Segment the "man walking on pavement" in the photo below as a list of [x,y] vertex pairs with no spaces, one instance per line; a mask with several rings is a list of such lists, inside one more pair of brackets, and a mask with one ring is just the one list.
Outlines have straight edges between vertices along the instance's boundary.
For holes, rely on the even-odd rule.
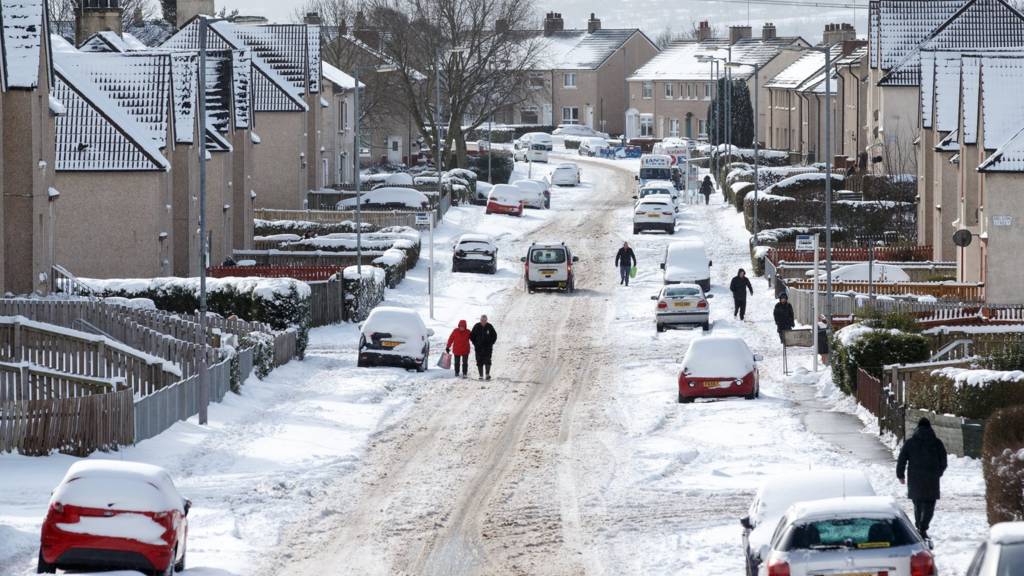
[[482,315],[479,322],[475,324],[471,332],[470,337],[474,349],[480,379],[490,380],[491,358],[494,345],[497,340],[497,334],[492,324],[489,323],[486,315]]
[[936,435],[929,420],[925,418],[921,418],[913,435],[902,445],[897,462],[897,479],[908,486],[908,498],[913,501],[915,525],[923,538],[928,539],[928,530],[935,511],[936,503],[940,496],[940,479],[947,466],[947,454],[944,444]]
[[710,201],[710,197],[714,190],[714,186],[710,177],[706,175],[703,180],[699,192],[705,197],[705,204],[709,205]]
[[746,302],[747,292],[753,294],[752,286],[746,275],[745,270],[741,268],[735,277],[730,281],[730,288],[734,301],[734,318],[738,316],[742,322],[745,318]]
[[784,331],[792,330],[795,325],[795,315],[792,306],[788,301],[788,294],[782,293],[779,297],[779,302],[775,305],[773,313],[774,318],[780,338],[780,340],[785,342],[782,335]]
[[636,257],[628,242],[624,242],[622,247],[618,251],[615,258],[615,265],[619,268],[620,274],[620,285],[629,285],[631,268],[637,264]]

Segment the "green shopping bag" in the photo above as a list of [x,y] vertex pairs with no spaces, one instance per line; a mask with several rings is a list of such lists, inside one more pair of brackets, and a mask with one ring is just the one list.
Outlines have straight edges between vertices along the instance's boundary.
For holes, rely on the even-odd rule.
[[630,269],[629,274],[630,278],[635,278],[637,274],[637,267],[633,265]]

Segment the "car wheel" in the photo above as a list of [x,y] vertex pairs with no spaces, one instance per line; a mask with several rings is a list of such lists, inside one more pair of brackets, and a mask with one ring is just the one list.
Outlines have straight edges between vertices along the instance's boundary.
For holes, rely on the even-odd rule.
[[673,225],[671,225],[666,228],[666,230],[667,234],[672,235],[674,235],[675,231],[675,226]]
[[44,558],[41,549],[39,552],[37,564],[37,574],[52,574],[56,573],[56,565],[53,565],[46,562]]
[[678,403],[686,404],[693,403],[694,399],[694,398],[689,397],[685,397],[683,394],[679,393],[678,396]]
[[360,355],[357,360],[357,367],[362,368],[368,367],[369,366],[368,361],[364,360]]
[[641,229],[635,226],[633,228],[633,233],[634,235],[639,234],[640,230]]
[[709,331],[710,329],[710,323],[708,322],[706,322],[702,324],[702,330],[705,331]]
[[186,565],[187,545],[183,550],[181,558],[174,566],[174,570],[177,572],[181,572],[185,571]]
[[661,333],[665,331],[665,327],[664,325],[660,323],[656,323],[656,332]]

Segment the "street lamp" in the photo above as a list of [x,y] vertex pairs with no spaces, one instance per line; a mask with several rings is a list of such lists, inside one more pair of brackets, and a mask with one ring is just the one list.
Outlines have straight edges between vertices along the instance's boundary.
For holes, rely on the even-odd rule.
[[362,233],[361,200],[361,182],[360,171],[361,133],[360,122],[361,118],[360,105],[360,89],[359,76],[361,71],[382,73],[395,72],[399,68],[394,65],[358,65],[353,67],[354,93],[353,97],[354,121],[353,177],[356,197],[357,273],[362,279],[361,269],[362,251],[361,237]]
[[755,246],[757,245],[758,229],[758,189],[759,185],[758,172],[759,157],[758,152],[758,111],[759,89],[759,81],[758,77],[761,67],[759,63],[746,64],[738,62],[730,62],[726,65],[731,68],[737,68],[745,66],[749,66],[753,67],[754,83],[753,123],[754,127],[753,141],[754,161],[754,180],[755,188],[754,193],[753,216],[753,239]]
[[[713,97],[712,102],[714,113],[714,121],[711,127],[711,139],[713,142],[718,140],[720,136],[718,126],[718,122],[721,112],[718,100],[717,80],[720,75],[719,62],[724,59],[714,57],[709,54],[696,56],[699,62],[710,64],[710,79],[713,87],[712,92]],[[719,156],[717,153],[712,155],[713,167],[714,174],[717,182],[719,171]],[[709,162],[709,168],[713,168],[712,167]]]
[[826,266],[826,329],[831,336],[832,329],[833,286],[832,279],[832,185],[831,114],[831,71],[832,65],[831,46],[809,47],[809,50],[825,53],[825,98],[824,102],[825,114],[825,148],[826,178],[825,182],[826,192],[825,208]]

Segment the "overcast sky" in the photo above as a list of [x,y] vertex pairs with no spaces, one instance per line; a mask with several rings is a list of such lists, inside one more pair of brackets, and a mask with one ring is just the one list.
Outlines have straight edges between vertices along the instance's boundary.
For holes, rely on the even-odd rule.
[[[705,0],[536,0],[541,13],[549,11],[562,12],[566,28],[584,28],[590,12],[595,12],[605,28],[640,28],[653,37],[668,25],[675,29],[687,30],[692,22],[707,19],[724,30],[726,26],[747,24],[747,5],[732,3],[723,3]],[[866,9],[836,9],[750,5],[750,23],[754,29],[754,36],[758,35],[762,23],[767,20],[775,22],[779,35],[800,35],[813,44],[820,41],[824,23],[831,22],[854,22],[859,36],[863,37],[866,26]],[[301,0],[217,0],[217,7],[238,8],[242,13],[262,15],[276,22],[289,22],[295,8],[301,4]],[[865,0],[854,0],[858,4],[866,4]]]

